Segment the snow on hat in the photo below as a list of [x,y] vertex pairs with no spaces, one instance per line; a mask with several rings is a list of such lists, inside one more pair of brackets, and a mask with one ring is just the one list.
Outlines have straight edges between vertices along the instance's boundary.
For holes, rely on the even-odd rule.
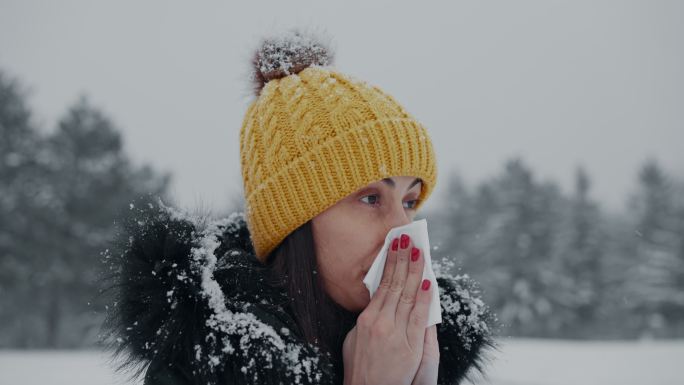
[[330,49],[312,34],[294,29],[282,35],[263,40],[252,61],[256,99],[248,106],[240,132],[240,155],[246,205],[246,219],[257,258],[263,262],[287,235],[349,194],[368,184],[387,177],[404,175],[419,177],[423,182],[416,209],[420,208],[433,191],[437,178],[436,160],[432,143],[425,127],[415,119],[392,97],[377,87],[339,72],[331,67],[333,57]]

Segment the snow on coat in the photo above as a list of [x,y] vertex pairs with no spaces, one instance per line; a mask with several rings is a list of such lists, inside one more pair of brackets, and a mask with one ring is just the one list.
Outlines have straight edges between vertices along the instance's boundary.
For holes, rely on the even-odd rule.
[[[342,378],[328,355],[304,339],[288,306],[287,293],[266,283],[261,264],[255,257],[243,213],[237,212],[218,220],[188,215],[165,205],[160,200],[156,203],[131,204],[130,214],[120,226],[117,243],[105,254],[114,302],[109,308],[105,325],[107,339],[123,369],[133,369],[134,374],[145,374],[145,385],[179,384],[342,384]],[[440,351],[439,384],[456,384],[477,370],[482,374],[487,350],[496,347],[491,332],[492,315],[477,295],[473,281],[466,276],[446,276],[437,267],[436,271],[440,292],[443,321],[437,328]]]

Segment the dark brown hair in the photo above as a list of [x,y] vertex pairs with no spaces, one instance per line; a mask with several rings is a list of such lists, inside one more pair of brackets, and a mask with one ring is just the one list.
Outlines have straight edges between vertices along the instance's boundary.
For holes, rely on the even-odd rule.
[[310,220],[308,221],[287,236],[266,258],[266,271],[271,285],[285,289],[292,300],[290,307],[301,333],[307,341],[330,353],[331,357],[338,368],[342,367],[342,345],[347,333],[353,326],[359,313],[349,312],[338,304],[326,293],[317,269],[317,263],[314,239]]

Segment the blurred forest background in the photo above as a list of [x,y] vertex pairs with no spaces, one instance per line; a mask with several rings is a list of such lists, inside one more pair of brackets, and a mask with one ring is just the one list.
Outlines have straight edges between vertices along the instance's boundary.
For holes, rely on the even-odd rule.
[[[442,181],[449,184],[448,197],[438,211],[419,213],[419,218],[428,218],[433,259],[444,258],[453,273],[469,275],[479,282],[485,300],[497,315],[501,335],[546,338],[599,339],[684,338],[684,182],[661,167],[656,159],[647,160],[635,171],[632,190],[623,192],[629,203],[625,212],[607,212],[592,197],[591,171],[578,166],[574,191],[564,192],[554,180],[540,180],[525,159],[513,158],[503,164],[498,174],[476,185],[468,185],[459,175],[444,175]],[[157,196],[168,202],[171,176],[146,165],[134,165],[125,151],[122,135],[113,120],[83,97],[74,102],[50,131],[41,130],[34,121],[22,82],[0,69],[0,348],[75,348],[96,346],[106,301],[98,295],[102,253],[113,238],[119,218],[126,213],[130,202],[140,196]],[[235,210],[241,210],[241,197],[234,197]]]

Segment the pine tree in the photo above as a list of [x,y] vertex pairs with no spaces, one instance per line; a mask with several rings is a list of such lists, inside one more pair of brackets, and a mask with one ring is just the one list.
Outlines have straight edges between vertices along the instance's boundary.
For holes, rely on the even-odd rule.
[[40,330],[41,318],[29,300],[32,292],[31,282],[36,278],[34,271],[36,256],[41,250],[28,235],[32,228],[31,218],[50,209],[49,190],[42,187],[42,181],[46,173],[43,142],[32,121],[32,115],[25,101],[27,95],[17,80],[0,71],[0,347],[5,346],[28,347],[36,344],[41,337],[39,332],[30,332],[35,329]]
[[602,302],[605,246],[605,233],[602,216],[598,206],[589,196],[591,184],[590,178],[584,168],[578,166],[575,177],[575,190],[563,212],[562,225],[556,238],[558,243],[553,269],[557,283],[554,287],[553,296],[556,307],[553,317],[554,330],[559,336],[570,337],[593,337]]
[[488,290],[483,292],[497,312],[501,321],[511,334],[530,336],[547,334],[548,326],[546,322],[554,310],[552,298],[548,296],[549,288],[555,284],[551,268],[554,251],[554,236],[559,216],[560,192],[554,183],[537,183],[528,167],[519,159],[514,159],[506,163],[504,174],[479,188],[480,207],[490,207],[494,210],[487,216],[482,228],[481,240],[478,244],[483,248],[479,253],[483,262],[489,267],[487,274],[482,276],[482,286]]
[[39,133],[31,124],[31,114],[18,83],[0,72],[0,347],[76,347],[94,343],[102,317],[95,310],[102,306],[98,295],[102,253],[114,237],[115,221],[128,210],[130,202],[159,197],[165,198],[170,178],[169,174],[161,174],[150,167],[133,165],[124,151],[121,135],[109,118],[82,98],[61,119],[56,130],[48,135]]
[[634,264],[627,272],[627,279],[625,283],[625,291],[632,299],[632,309],[634,316],[639,319],[645,335],[667,335],[684,307],[684,295],[678,282],[684,271],[684,260],[678,255],[682,237],[677,215],[678,209],[676,205],[672,181],[655,160],[648,160],[639,172],[639,187],[637,192],[632,198],[631,205],[634,215],[633,220],[635,239],[635,249]]

